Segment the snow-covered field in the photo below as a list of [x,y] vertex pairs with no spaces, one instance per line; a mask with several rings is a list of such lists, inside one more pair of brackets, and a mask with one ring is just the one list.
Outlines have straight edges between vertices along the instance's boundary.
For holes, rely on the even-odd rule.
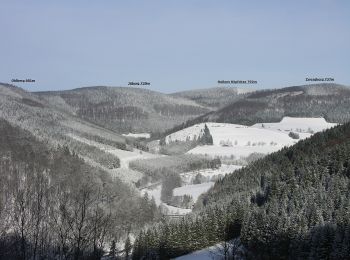
[[221,259],[221,253],[222,249],[220,249],[219,244],[214,246],[200,250],[196,251],[186,255],[184,255],[180,257],[174,258],[177,260],[210,260]]
[[200,195],[208,191],[214,184],[214,182],[208,182],[204,183],[198,184],[187,185],[177,188],[176,187],[173,191],[173,195],[176,196],[191,195],[193,199],[194,203],[195,203]]
[[161,201],[161,183],[154,188],[150,189],[145,189],[141,190],[141,194],[143,195],[146,193],[148,194],[149,198],[153,197],[157,206],[163,206],[168,212],[168,214],[173,214],[184,215],[189,213],[193,210],[189,209],[184,209],[172,206],[166,204]]
[[338,125],[334,123],[329,123],[323,118],[301,118],[285,117],[278,123],[270,123],[256,124],[251,127],[253,127],[262,128],[271,130],[286,131],[292,131],[298,133],[302,133],[319,132],[331,127]]
[[200,174],[206,178],[208,182],[214,179],[219,177],[223,177],[225,175],[233,172],[238,169],[242,168],[242,166],[237,165],[233,165],[223,164],[217,169],[201,169],[193,171],[182,173],[180,175],[184,183],[188,184],[192,184],[193,179],[194,179],[197,174]]
[[[175,258],[177,260],[208,260],[225,259],[225,250],[226,252],[226,259],[238,259],[236,260],[245,259],[245,258],[240,257],[245,254],[245,250],[243,246],[242,246],[239,238],[230,241],[225,244],[223,243],[219,243],[213,246],[199,250],[183,256]],[[226,251],[225,249],[226,246]]]
[[[198,146],[188,152],[194,154],[202,154],[212,156],[228,157],[239,158],[246,157],[253,153],[257,153],[266,154],[277,151],[285,146],[289,146],[295,144],[298,140],[310,137],[313,133],[321,131],[336,125],[332,123],[328,123],[322,118],[297,118],[285,117],[278,123],[268,123],[256,124],[252,126],[247,126],[234,124],[218,123],[214,123],[210,122],[206,123],[213,138],[213,146]],[[181,141],[192,140],[203,134],[205,122],[184,129],[169,135],[166,138],[166,143],[177,141]],[[293,139],[288,135],[292,131],[299,134],[300,139]]]
[[126,134],[122,134],[123,136],[137,138],[146,138],[146,139],[150,138],[151,134],[150,136],[150,133],[130,133]]
[[118,149],[112,146],[111,146],[91,140],[71,134],[67,135],[74,139],[96,147],[106,152],[108,152],[116,156],[120,159],[121,167],[119,168],[129,168],[129,162],[133,160],[140,159],[147,159],[154,158],[162,156],[163,155],[158,155],[139,150],[134,148],[133,151],[129,151]]
[[[210,181],[199,184],[190,184],[195,176],[199,173],[210,180],[214,177],[224,176],[226,174],[232,173],[236,170],[241,168],[243,166],[231,165],[224,165],[217,169],[204,169],[183,173],[181,175],[183,182],[184,180],[185,185],[181,187],[175,188],[173,191],[173,195],[177,196],[181,196],[186,194],[192,196],[195,203],[199,196],[207,191],[214,185],[214,181]],[[141,194],[144,195],[146,192],[150,198],[153,197],[157,206],[161,205],[168,210],[168,214],[179,214],[181,215],[190,213],[193,210],[189,209],[184,209],[176,207],[171,206],[166,204],[161,201],[161,184],[157,184],[152,188],[146,188],[141,190]]]

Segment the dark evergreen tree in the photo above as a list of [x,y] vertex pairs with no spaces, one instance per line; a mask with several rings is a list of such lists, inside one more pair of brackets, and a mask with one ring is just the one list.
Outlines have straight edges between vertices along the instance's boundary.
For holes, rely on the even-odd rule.
[[129,235],[128,235],[125,242],[124,249],[125,255],[125,259],[129,259],[132,247],[132,246]]
[[201,145],[213,145],[213,138],[209,130],[209,129],[205,123],[204,129],[202,137],[201,135],[198,141]]

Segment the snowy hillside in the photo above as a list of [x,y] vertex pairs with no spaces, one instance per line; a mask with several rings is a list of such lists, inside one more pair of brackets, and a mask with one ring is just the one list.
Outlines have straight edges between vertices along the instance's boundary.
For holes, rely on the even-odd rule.
[[[140,179],[143,175],[142,173],[129,169],[129,165],[130,161],[143,158],[141,159],[153,158],[158,157],[163,155],[157,155],[142,151],[137,149],[133,149],[133,151],[129,151],[118,149],[114,147],[101,143],[71,134],[68,134],[67,136],[76,140],[95,147],[105,152],[109,153],[118,157],[120,161],[120,168],[110,169],[104,169],[113,175],[111,176],[117,176],[122,180],[128,182],[135,182]],[[88,163],[101,167],[101,166],[86,158],[84,158]]]
[[180,175],[182,179],[182,181],[186,184],[192,184],[194,179],[197,174],[199,174],[205,178],[207,182],[215,180],[233,172],[243,167],[239,165],[226,164],[222,164],[219,169],[199,169],[199,170],[182,173]]
[[204,193],[208,191],[214,184],[214,182],[205,182],[207,183],[195,184],[187,185],[177,188],[175,188],[173,192],[174,196],[176,196],[191,195],[192,197],[194,202],[196,202],[199,196]]
[[[297,118],[285,117],[278,123],[263,123],[250,126],[222,123],[206,123],[213,138],[213,146],[198,146],[188,152],[192,154],[203,154],[211,156],[238,158],[246,157],[253,153],[267,154],[278,150],[285,146],[289,146],[295,144],[298,140],[288,136],[291,131],[298,133],[300,140],[309,137],[315,133],[337,125],[332,123],[328,123],[322,118]],[[201,123],[184,129],[167,136],[165,140],[168,144],[172,142],[191,140],[195,139],[202,135],[205,123]]]
[[151,134],[149,133],[129,133],[127,134],[122,134],[123,136],[137,138],[150,138]]
[[[222,164],[220,168],[216,169],[204,169],[182,173],[180,175],[183,182],[184,186],[173,189],[173,196],[191,195],[195,203],[199,196],[204,193],[208,191],[214,184],[215,179],[223,177],[224,175],[233,173],[236,170],[242,168],[242,166],[234,165],[228,165]],[[148,194],[149,198],[153,197],[157,206],[162,206],[163,210],[165,210],[167,214],[176,214],[183,215],[192,212],[192,209],[185,209],[168,205],[162,202],[161,197],[161,193],[162,183],[157,183],[141,190],[141,195]],[[199,184],[193,184],[193,180],[198,173],[205,178],[204,182]]]
[[225,243],[226,242],[219,243],[213,246],[200,250],[175,258],[175,260],[204,260],[227,259],[235,259],[237,260],[246,259],[244,256],[246,250],[241,243],[239,237],[238,239],[234,239]]
[[300,133],[309,133],[322,131],[328,128],[330,128],[337,125],[338,124],[333,123],[329,123],[323,118],[301,118],[285,117],[278,123],[272,123],[256,124],[251,127],[255,127],[268,129],[286,131],[292,131]]
[[147,193],[149,198],[154,198],[155,202],[157,206],[161,206],[162,208],[163,213],[169,214],[173,214],[184,215],[192,212],[192,209],[185,209],[172,206],[166,204],[161,201],[161,184],[159,184],[152,188],[141,189],[141,195],[143,195]]

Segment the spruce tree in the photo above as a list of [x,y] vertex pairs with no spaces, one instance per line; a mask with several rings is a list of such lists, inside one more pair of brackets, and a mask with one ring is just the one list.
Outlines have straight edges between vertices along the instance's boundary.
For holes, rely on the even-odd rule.
[[129,258],[131,251],[132,247],[129,235],[128,235],[126,239],[124,248],[125,254],[125,258],[128,259],[129,259]]
[[199,139],[199,143],[202,145],[213,145],[213,138],[209,130],[209,129],[205,123],[203,134]]

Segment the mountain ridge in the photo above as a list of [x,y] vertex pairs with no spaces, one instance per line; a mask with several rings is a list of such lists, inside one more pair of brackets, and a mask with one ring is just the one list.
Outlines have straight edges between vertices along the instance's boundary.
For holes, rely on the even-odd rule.
[[266,122],[279,122],[284,116],[297,117],[324,117],[328,122],[337,123],[343,123],[350,120],[350,88],[344,85],[327,83],[321,84],[314,84],[288,87],[279,89],[272,89],[260,90],[250,93],[228,105],[215,111],[211,111],[207,113],[168,130],[160,136],[163,137],[187,127],[200,123],[208,122],[227,123],[250,125]]

